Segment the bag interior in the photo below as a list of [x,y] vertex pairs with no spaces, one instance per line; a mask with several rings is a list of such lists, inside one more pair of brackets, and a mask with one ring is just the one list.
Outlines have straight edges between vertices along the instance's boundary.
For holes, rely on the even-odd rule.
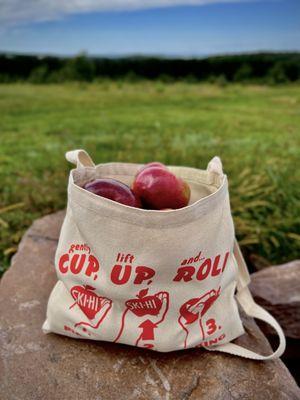
[[[141,164],[115,163],[110,163],[106,164],[101,164],[93,168],[88,167],[84,168],[79,168],[72,171],[73,180],[76,185],[82,187],[87,183],[95,179],[104,178],[110,178],[118,180],[126,184],[131,187],[135,176],[138,171],[143,165]],[[220,188],[224,181],[223,177],[211,174],[205,170],[201,170],[187,167],[168,166],[169,170],[186,181],[189,185],[191,190],[191,196],[189,204],[190,205],[197,201],[210,195],[217,191]]]

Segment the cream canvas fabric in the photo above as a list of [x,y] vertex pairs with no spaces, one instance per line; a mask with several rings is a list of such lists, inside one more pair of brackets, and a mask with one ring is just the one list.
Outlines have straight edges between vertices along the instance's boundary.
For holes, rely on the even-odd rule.
[[[95,195],[81,188],[85,183],[96,178],[114,178],[130,185],[141,165],[124,163],[112,163],[96,165],[82,149],[67,153],[66,158],[77,165],[69,176],[67,213],[62,227],[55,259],[55,264],[58,280],[49,298],[46,321],[43,326],[44,332],[54,332],[72,337],[123,343],[164,352],[201,346],[211,350],[217,350],[255,359],[268,359],[280,356],[284,350],[285,344],[284,336],[277,322],[264,310],[255,304],[248,290],[249,275],[235,239],[234,230],[229,201],[227,177],[223,174],[221,160],[215,156],[205,171],[186,167],[168,167],[171,171],[188,182],[192,193],[190,204],[185,208],[163,212],[132,208]],[[276,352],[269,356],[261,356],[236,345],[230,342],[245,332],[238,311],[237,300],[248,314],[269,322],[279,334],[280,344]]]

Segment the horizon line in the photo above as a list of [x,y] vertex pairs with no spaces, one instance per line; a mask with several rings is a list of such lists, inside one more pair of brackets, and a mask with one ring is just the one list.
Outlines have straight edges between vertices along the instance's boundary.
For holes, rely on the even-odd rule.
[[0,55],[13,56],[33,56],[43,58],[49,57],[66,58],[71,58],[79,56],[84,55],[88,58],[108,58],[112,59],[123,58],[153,58],[172,59],[176,58],[181,59],[201,59],[213,57],[235,56],[252,55],[277,54],[300,54],[300,49],[288,50],[262,50],[260,49],[256,51],[234,51],[210,53],[184,55],[179,53],[170,54],[158,53],[126,53],[122,54],[118,53],[109,53],[105,54],[97,53],[89,53],[83,50],[73,54],[64,54],[48,52],[44,53],[40,52],[18,52],[2,50],[0,48]]

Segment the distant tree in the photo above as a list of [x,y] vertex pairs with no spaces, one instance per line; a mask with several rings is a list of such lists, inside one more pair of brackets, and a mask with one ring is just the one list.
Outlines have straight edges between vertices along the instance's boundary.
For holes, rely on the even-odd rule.
[[289,81],[295,81],[300,80],[300,59],[299,61],[291,59],[292,60],[289,60],[285,61],[284,66],[285,73]]
[[78,81],[92,81],[95,76],[95,65],[92,59],[89,58],[83,53],[75,57],[68,60],[65,65],[60,72],[60,76],[63,80]]
[[174,80],[175,79],[171,76],[167,74],[161,74],[158,76],[158,80],[161,82],[166,83],[172,83]]
[[66,78],[64,74],[63,67],[62,69],[55,71],[51,72],[48,76],[47,82],[50,83],[61,83],[65,81],[66,79]]
[[137,82],[141,80],[141,77],[138,75],[133,71],[129,71],[124,77],[123,79],[128,82],[133,83]]
[[[152,80],[164,81],[185,80],[189,82],[194,80],[193,76],[199,81],[212,80],[221,82],[242,81],[254,80],[261,82],[283,83],[287,81],[293,82],[300,79],[300,53],[268,53],[246,54],[209,57],[205,59],[196,58],[190,59],[174,59],[151,57],[95,58],[90,58],[84,52],[73,58],[45,56],[0,54],[0,70],[1,80],[18,81],[30,80],[35,83],[73,81],[90,81],[96,78],[125,79],[134,80],[142,78]],[[139,77],[135,79],[132,73]]]
[[30,74],[29,79],[28,77],[29,82],[37,84],[45,83],[47,81],[49,73],[47,65],[41,65],[41,66],[34,68]]
[[289,81],[285,71],[284,64],[280,62],[278,62],[274,64],[274,66],[269,70],[268,77],[270,82],[276,84],[281,83],[285,83]]
[[197,78],[192,74],[188,74],[184,79],[185,82],[193,84],[198,82]]
[[234,81],[238,82],[242,82],[250,80],[252,77],[253,71],[252,66],[247,63],[245,63],[241,65],[241,66],[237,71],[234,76]]
[[13,79],[8,75],[10,74],[0,74],[0,83],[9,83],[13,81]]
[[228,80],[227,80],[225,75],[223,74],[215,78],[215,82],[214,83],[221,87],[223,87],[227,86],[228,82]]

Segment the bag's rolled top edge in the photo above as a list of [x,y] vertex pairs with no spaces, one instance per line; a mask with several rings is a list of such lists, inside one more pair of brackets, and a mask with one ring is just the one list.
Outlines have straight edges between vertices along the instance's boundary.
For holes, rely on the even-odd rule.
[[135,225],[141,225],[149,227],[153,227],[157,226],[161,228],[178,225],[186,224],[193,221],[206,213],[211,213],[215,207],[223,206],[222,205],[228,195],[228,184],[226,175],[190,167],[168,166],[169,169],[178,176],[184,179],[189,183],[194,183],[208,187],[213,187],[215,191],[183,208],[175,210],[162,212],[155,210],[148,210],[130,207],[102,197],[98,196],[83,189],[80,185],[91,179],[93,175],[106,177],[112,175],[117,179],[132,177],[133,178],[142,164],[124,163],[105,163],[92,167],[84,167],[72,169],[70,173],[68,189],[68,196],[69,204],[75,213],[78,208],[84,208],[98,214],[104,215],[108,211],[111,218],[128,222]]

